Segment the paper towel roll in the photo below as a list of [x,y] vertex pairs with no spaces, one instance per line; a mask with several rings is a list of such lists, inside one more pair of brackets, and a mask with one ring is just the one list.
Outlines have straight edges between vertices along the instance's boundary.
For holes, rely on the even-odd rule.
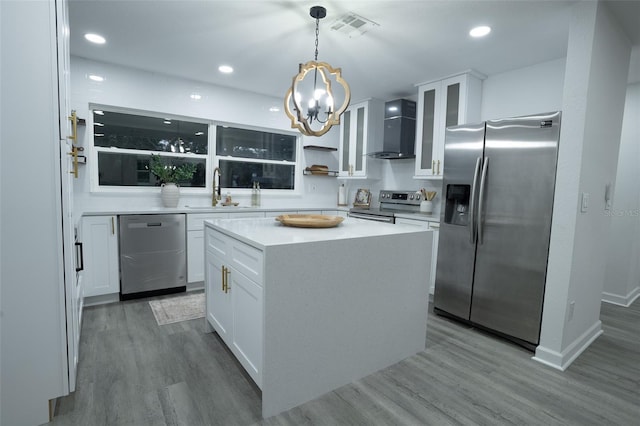
[[343,185],[345,184],[341,184],[339,188],[338,195],[338,205],[341,206],[345,206],[347,205],[346,200],[346,187]]

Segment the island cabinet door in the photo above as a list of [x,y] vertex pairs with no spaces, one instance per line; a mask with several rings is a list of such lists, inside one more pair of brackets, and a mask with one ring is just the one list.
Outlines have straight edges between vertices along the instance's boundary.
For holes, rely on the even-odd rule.
[[226,270],[221,259],[209,252],[207,252],[205,268],[206,302],[207,320],[213,327],[223,340],[229,344],[228,340],[231,335],[233,318],[232,311],[231,296],[226,288],[227,276]]
[[263,288],[235,269],[231,267],[228,279],[228,290],[231,295],[233,318],[233,332],[232,336],[233,342],[229,345],[237,358],[258,386],[262,389],[262,352],[263,344],[262,340],[263,310]]

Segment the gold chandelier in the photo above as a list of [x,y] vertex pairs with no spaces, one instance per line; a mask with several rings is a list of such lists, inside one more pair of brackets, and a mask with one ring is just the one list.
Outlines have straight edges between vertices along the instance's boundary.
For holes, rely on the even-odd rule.
[[[349,105],[350,99],[350,88],[342,77],[340,68],[334,68],[326,62],[317,62],[318,51],[319,20],[326,16],[326,9],[321,6],[315,6],[310,9],[310,14],[316,21],[315,44],[315,59],[304,64],[299,64],[299,73],[293,77],[292,84],[286,94],[284,103],[285,111],[291,122],[291,127],[296,128],[303,134],[307,136],[322,136],[334,125],[340,124],[340,117]],[[339,108],[335,108],[334,84],[341,86],[343,90],[343,102]],[[313,82],[304,79],[307,75],[313,75]],[[305,115],[302,106],[305,102],[307,109]],[[321,112],[323,106],[327,109]]]

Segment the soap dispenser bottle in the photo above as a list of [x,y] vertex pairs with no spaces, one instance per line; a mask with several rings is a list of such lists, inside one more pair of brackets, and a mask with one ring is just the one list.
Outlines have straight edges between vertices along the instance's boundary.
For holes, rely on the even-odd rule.
[[251,196],[251,206],[253,207],[257,207],[258,205],[258,197],[257,182],[254,181],[253,184]]

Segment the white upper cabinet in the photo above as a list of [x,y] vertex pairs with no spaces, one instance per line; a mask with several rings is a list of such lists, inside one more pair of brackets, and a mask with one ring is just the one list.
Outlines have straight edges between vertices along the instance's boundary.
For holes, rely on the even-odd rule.
[[441,178],[444,167],[444,140],[446,127],[479,121],[480,115],[482,84],[483,75],[473,72],[467,72],[442,80],[425,83],[418,85],[418,96],[416,142],[415,178]]
[[384,131],[384,102],[373,98],[363,102],[351,105],[344,113],[341,119],[339,157],[339,178],[380,178],[379,160],[369,157],[366,153],[381,151]]

